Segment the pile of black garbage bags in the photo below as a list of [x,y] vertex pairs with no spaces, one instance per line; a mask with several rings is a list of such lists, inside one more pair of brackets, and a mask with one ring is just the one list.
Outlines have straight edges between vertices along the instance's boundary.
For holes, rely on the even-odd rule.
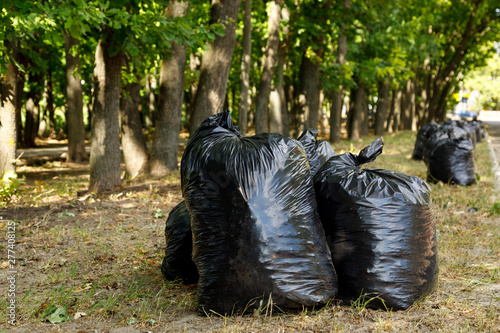
[[474,184],[476,182],[475,167],[475,154],[474,150],[476,143],[480,142],[484,137],[484,124],[480,121],[446,120],[443,124],[439,124],[433,121],[425,125],[418,131],[412,158],[416,160],[423,160],[426,164],[428,168],[428,181],[433,182],[441,181],[445,183],[461,185],[465,186]]
[[322,306],[334,298],[349,303],[365,296],[372,299],[368,306],[385,309],[406,309],[418,299],[430,293],[436,284],[438,269],[435,223],[431,208],[431,191],[429,185],[420,178],[393,171],[361,167],[382,153],[383,138],[376,140],[357,155],[349,153],[337,155],[326,141],[316,141],[316,130],[307,130],[297,140],[277,134],[260,134],[250,137],[242,137],[237,127],[233,126],[231,114],[227,111],[207,118],[199,127],[188,143],[181,161],[181,185],[184,200],[169,213],[165,230],[167,245],[161,270],[168,281],[181,278],[184,283],[198,283],[198,315],[245,313],[260,306],[272,306],[283,310]]

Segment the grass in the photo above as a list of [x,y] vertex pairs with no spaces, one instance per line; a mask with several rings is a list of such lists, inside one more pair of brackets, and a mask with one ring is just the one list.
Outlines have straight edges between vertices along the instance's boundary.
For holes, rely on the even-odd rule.
[[[86,189],[88,182],[88,165],[69,166],[64,163],[54,162],[35,167],[20,167],[17,172],[25,178],[21,196],[15,197],[12,203],[0,209],[0,229],[7,231],[6,220],[16,220],[16,266],[18,273],[16,283],[17,325],[13,331],[21,332],[82,331],[107,331],[116,327],[128,327],[139,331],[170,332],[346,332],[358,330],[377,332],[429,332],[433,331],[456,332],[499,332],[500,270],[498,259],[500,255],[499,223],[500,209],[487,143],[483,141],[476,146],[476,165],[479,182],[471,187],[451,186],[440,183],[432,184],[433,207],[438,232],[440,272],[438,286],[434,292],[405,311],[385,311],[368,309],[369,297],[362,297],[350,306],[342,306],[333,301],[323,308],[297,311],[280,311],[272,306],[272,299],[262,303],[259,309],[244,316],[214,316],[207,318],[197,317],[196,286],[166,281],[161,277],[160,266],[163,257],[165,217],[181,199],[179,172],[160,180],[140,179],[125,183],[124,189],[105,194],[79,198],[77,193]],[[423,162],[410,160],[416,133],[404,132],[393,135],[386,135],[384,153],[366,167],[396,170],[426,178],[426,167]],[[68,307],[69,321],[55,325],[43,321],[42,314],[51,305]],[[376,137],[371,136],[359,142],[344,141],[333,146],[337,154],[349,151],[356,153]],[[6,283],[0,285],[0,331],[10,329],[4,309],[8,306]],[[75,319],[77,313],[84,313],[83,317]],[[3,268],[0,272],[4,277],[7,270]],[[8,243],[2,242],[2,251]]]

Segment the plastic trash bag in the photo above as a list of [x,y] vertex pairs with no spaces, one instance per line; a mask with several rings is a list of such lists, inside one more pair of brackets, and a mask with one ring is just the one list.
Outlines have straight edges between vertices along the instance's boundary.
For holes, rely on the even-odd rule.
[[425,125],[421,127],[417,134],[414,149],[412,156],[412,159],[417,160],[423,160],[424,158],[426,143],[430,136],[434,133],[439,129],[440,125],[433,121],[429,122],[431,123]]
[[363,164],[373,161],[382,151],[384,139],[380,138],[362,150],[359,155],[348,153],[331,157],[313,178],[321,221],[325,231],[338,277],[338,296],[345,301],[354,301],[363,295],[374,299],[366,306],[376,308],[406,309],[418,299],[430,293],[437,283],[438,266],[436,232],[435,223],[431,208],[431,190],[428,184],[420,178],[389,170],[361,168]]
[[198,292],[198,313],[203,316],[214,312],[228,315],[244,311],[249,307],[258,306],[260,301],[265,305],[271,303],[281,308],[298,308],[323,305],[336,294],[336,276],[323,230],[318,216],[312,179],[305,151],[299,141],[277,134],[262,134],[244,139],[233,125],[229,111],[227,111],[207,118],[199,127],[188,143],[181,162],[181,183],[183,195],[190,212],[193,237],[193,259],[199,271]]
[[198,278],[198,273],[195,265],[191,257],[192,251],[192,237],[189,213],[184,200],[172,209],[166,221],[165,234],[166,243],[165,256],[162,263],[161,270],[164,276],[167,280],[172,281],[181,278],[185,284],[191,284],[197,282]]
[[317,140],[318,132],[316,129],[307,129],[301,134],[297,140],[301,142],[306,152],[313,177],[319,169],[328,159],[336,154],[331,146],[327,141],[321,140]]
[[474,151],[474,147],[470,139],[464,138],[458,139],[450,139],[439,142],[430,154],[428,162],[428,180],[434,182],[439,180],[445,183],[463,185],[465,186],[474,184],[476,181],[475,174]]

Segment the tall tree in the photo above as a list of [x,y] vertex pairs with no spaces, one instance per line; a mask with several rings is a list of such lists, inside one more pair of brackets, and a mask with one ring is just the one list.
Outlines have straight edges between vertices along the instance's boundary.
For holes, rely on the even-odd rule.
[[223,36],[217,35],[214,41],[209,44],[209,49],[203,55],[197,92],[194,101],[194,107],[190,127],[190,132],[194,133],[201,122],[210,115],[221,112],[225,101],[227,85],[227,81],[236,39],[236,22],[241,0],[212,0],[211,15],[211,23],[224,22],[225,26],[225,32]]
[[268,114],[268,110],[269,98],[276,65],[277,63],[280,40],[281,1],[282,0],[274,0],[270,2],[270,10],[268,20],[269,37],[267,43],[265,54],[262,60],[262,72],[258,88],[256,99],[255,122],[255,127],[256,133],[268,132],[269,128],[268,123],[269,119]]
[[142,128],[142,124],[140,114],[139,107],[141,100],[140,92],[141,88],[140,79],[137,75],[130,73],[130,68],[128,68],[127,73],[131,78],[123,87],[120,99],[120,120],[121,140],[126,172],[128,177],[132,179],[144,171],[149,157],[147,149],[146,142]]
[[[150,173],[154,176],[159,177],[167,175],[170,172],[177,169],[178,157],[179,134],[181,127],[181,119],[186,63],[186,45],[173,42],[171,48],[168,58],[163,59],[160,74],[160,91],[157,117],[150,164]],[[185,16],[188,11],[189,5],[189,1],[175,0],[171,0],[166,12],[167,17],[172,18]]]
[[250,71],[251,61],[252,39],[251,5],[253,0],[243,0],[243,20],[244,22],[242,50],[241,73],[240,101],[239,105],[238,124],[242,135],[246,135],[247,130],[249,102],[250,94]]
[[7,56],[4,56],[4,61],[6,68],[6,74],[0,74],[0,177],[5,173],[10,171],[15,172],[16,168],[15,160],[16,158],[16,138],[17,134],[15,105],[16,103],[16,94],[18,70],[15,64],[11,62]]
[[65,33],[64,35],[66,62],[66,93],[67,99],[66,118],[68,130],[68,151],[66,161],[71,162],[80,163],[89,159],[85,147],[85,130],[83,118],[83,94],[79,62],[79,52],[78,48],[79,40]]
[[112,189],[113,187],[121,185],[119,123],[119,111],[121,70],[124,54],[120,49],[116,52],[117,47],[113,38],[113,30],[108,29],[107,34],[107,38],[99,40],[96,50],[94,76],[94,90],[91,134],[90,175],[89,190],[99,192]]
[[[334,143],[340,142],[341,136],[341,118],[343,103],[343,94],[344,90],[342,85],[339,85],[338,89],[333,92],[332,103],[330,113],[330,140]],[[342,20],[340,32],[338,39],[337,57],[336,61],[340,70],[340,77],[342,77],[344,69],[343,68],[345,63],[348,50],[347,41],[347,32],[348,26],[347,22],[348,12],[351,6],[351,0],[344,0],[342,8]]]
[[378,87],[378,97],[376,114],[375,121],[375,135],[382,136],[385,131],[385,125],[387,118],[388,113],[390,106],[390,83],[388,77],[382,80],[379,80]]

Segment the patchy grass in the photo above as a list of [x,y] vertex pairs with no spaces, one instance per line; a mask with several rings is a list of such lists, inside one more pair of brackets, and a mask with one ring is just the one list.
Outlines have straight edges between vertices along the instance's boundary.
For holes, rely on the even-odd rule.
[[[288,312],[275,311],[264,304],[260,310],[245,316],[201,318],[197,316],[196,286],[164,281],[160,269],[165,243],[164,234],[165,218],[173,207],[182,200],[178,173],[161,180],[138,179],[124,184],[123,189],[100,195],[78,196],[88,186],[88,165],[70,165],[60,162],[48,162],[41,166],[23,166],[17,170],[24,179],[21,196],[14,197],[12,203],[0,209],[0,229],[6,234],[9,221],[16,221],[16,306],[17,324],[14,328],[7,323],[7,283],[0,283],[0,330],[19,332],[108,332],[119,327],[131,332],[348,332],[352,331],[389,332],[437,331],[454,332],[498,332],[499,320],[500,277],[499,200],[497,196],[487,143],[483,141],[476,146],[478,184],[466,187],[432,184],[434,212],[438,229],[440,270],[437,290],[405,311],[383,311],[366,308],[366,299],[361,299],[349,306],[339,306],[335,301],[322,308]],[[396,135],[386,135],[384,153],[374,162],[365,166],[396,170],[426,178],[426,167],[423,162],[410,160],[416,133],[403,132]],[[44,320],[43,314],[51,305],[67,307],[70,320],[59,324],[52,324]],[[345,141],[333,147],[338,154],[347,151],[356,153],[376,137],[369,137],[360,142]],[[5,282],[8,274],[7,242],[3,237],[0,276]],[[468,212],[471,207],[477,211]]]

